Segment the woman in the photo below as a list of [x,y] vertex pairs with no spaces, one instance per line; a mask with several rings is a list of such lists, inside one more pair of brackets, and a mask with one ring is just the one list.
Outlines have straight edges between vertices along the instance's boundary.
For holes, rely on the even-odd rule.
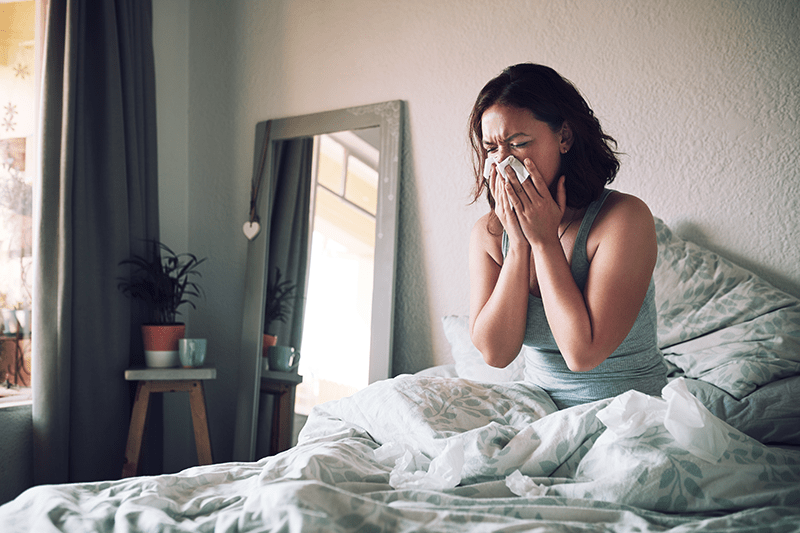
[[[613,396],[631,389],[658,396],[666,382],[666,367],[656,341],[656,316],[652,275],[658,252],[653,218],[647,206],[638,198],[605,188],[614,178],[619,167],[614,140],[603,132],[596,117],[573,85],[547,66],[522,64],[510,67],[486,85],[477,98],[470,119],[470,135],[476,161],[475,201],[485,190],[491,210],[477,221],[470,236],[470,328],[472,340],[490,366],[505,367],[527,346],[525,380],[546,390],[560,409]],[[522,182],[510,166],[501,172],[496,165],[511,156],[522,162],[530,177]]]

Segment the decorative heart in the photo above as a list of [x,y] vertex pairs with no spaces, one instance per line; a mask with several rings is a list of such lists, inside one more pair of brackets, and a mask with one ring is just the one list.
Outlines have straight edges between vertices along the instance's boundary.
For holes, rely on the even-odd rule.
[[257,236],[260,231],[260,224],[256,220],[252,222],[245,222],[243,226],[243,231],[248,240],[253,240]]

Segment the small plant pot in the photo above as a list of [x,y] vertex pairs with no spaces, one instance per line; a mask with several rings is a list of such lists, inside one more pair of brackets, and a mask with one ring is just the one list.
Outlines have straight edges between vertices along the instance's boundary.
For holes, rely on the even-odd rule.
[[271,346],[275,346],[277,343],[277,336],[268,334],[263,334],[262,351],[262,357],[267,358],[269,349]]
[[177,367],[180,363],[178,349],[178,340],[185,337],[185,324],[171,324],[169,325],[143,325],[142,330],[146,367],[163,368]]

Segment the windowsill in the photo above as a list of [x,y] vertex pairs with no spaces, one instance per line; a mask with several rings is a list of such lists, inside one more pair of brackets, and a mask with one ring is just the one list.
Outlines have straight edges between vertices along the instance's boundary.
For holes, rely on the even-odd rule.
[[7,407],[26,405],[32,404],[32,389],[28,387],[17,387],[13,385],[9,387],[4,384],[0,384],[0,409]]

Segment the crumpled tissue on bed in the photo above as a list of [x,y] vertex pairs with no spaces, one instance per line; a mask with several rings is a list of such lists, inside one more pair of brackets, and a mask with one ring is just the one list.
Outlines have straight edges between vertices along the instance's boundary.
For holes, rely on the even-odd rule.
[[374,457],[380,463],[389,465],[394,464],[390,475],[389,484],[395,489],[444,489],[457,487],[461,480],[461,475],[465,459],[463,442],[458,437],[448,441],[443,451],[431,461],[424,454],[407,446],[393,442],[388,442],[374,451]]
[[491,167],[493,163],[495,163],[500,174],[508,180],[509,178],[508,174],[505,169],[509,166],[513,169],[519,182],[522,183],[531,176],[522,162],[512,155],[510,155],[501,162],[497,163],[493,158],[489,157],[486,158],[483,171],[483,176],[488,180],[491,174]]
[[527,498],[541,496],[546,493],[547,487],[534,482],[532,478],[524,475],[519,470],[515,470],[512,474],[508,475],[505,480],[505,484],[510,491],[516,495]]
[[694,455],[711,463],[716,463],[726,450],[730,441],[727,424],[715,416],[698,400],[691,394],[686,386],[684,378],[677,378],[662,389],[663,399],[654,397],[632,390],[617,397],[605,408],[597,413],[597,417],[615,434],[622,438],[637,437],[656,424],[663,424],[679,445]]

